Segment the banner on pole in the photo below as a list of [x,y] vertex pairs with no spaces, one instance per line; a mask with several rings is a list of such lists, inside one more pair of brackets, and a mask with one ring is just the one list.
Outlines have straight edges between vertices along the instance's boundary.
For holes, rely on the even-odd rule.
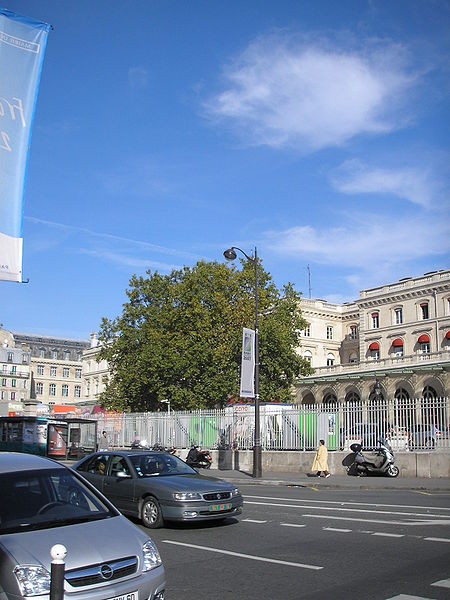
[[17,15],[10,11],[0,8],[0,280],[22,282],[23,214],[23,209],[26,171],[33,119],[43,60],[50,25]]
[[242,356],[241,363],[241,371],[240,396],[246,398],[254,398],[255,394],[254,389],[255,361],[255,331],[247,328],[243,328]]

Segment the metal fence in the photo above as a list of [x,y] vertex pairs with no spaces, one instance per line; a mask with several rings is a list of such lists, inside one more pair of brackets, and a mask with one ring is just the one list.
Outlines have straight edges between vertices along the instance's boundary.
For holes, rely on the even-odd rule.
[[[361,442],[366,449],[374,448],[380,438],[387,439],[395,450],[450,450],[450,398],[418,399],[375,400],[364,402],[306,406],[273,404],[261,404],[260,409],[261,442],[263,450],[310,450],[316,448],[319,439],[324,439],[329,450],[347,450],[353,442]],[[161,413],[106,413],[98,415],[98,431],[106,430],[111,444],[115,447],[128,447],[136,440],[145,441],[149,445],[159,444],[180,449],[196,445],[211,449],[236,449],[245,450],[253,448],[254,432],[254,405],[236,405],[219,410]]]

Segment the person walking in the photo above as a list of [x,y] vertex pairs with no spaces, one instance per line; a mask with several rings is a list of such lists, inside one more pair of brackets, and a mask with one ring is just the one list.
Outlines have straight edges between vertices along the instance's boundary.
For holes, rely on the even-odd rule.
[[102,433],[99,439],[98,446],[98,451],[107,451],[109,447],[108,442],[107,435],[106,431],[102,431]]
[[[323,439],[319,440],[319,446],[316,452],[314,460],[312,467],[312,472],[317,471],[316,476],[330,478],[330,474],[328,470],[328,452]],[[323,475],[320,474],[323,473]]]

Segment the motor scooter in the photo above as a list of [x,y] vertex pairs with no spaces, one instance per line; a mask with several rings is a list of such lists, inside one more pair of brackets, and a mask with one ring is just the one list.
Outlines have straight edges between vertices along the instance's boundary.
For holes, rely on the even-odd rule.
[[384,440],[379,440],[377,448],[374,452],[363,454],[361,444],[355,443],[350,446],[352,453],[348,455],[343,459],[342,464],[346,467],[348,475],[364,476],[371,475],[384,475],[390,477],[397,477],[399,474],[399,468],[394,464],[395,460],[393,451],[390,445]]
[[186,463],[190,466],[194,468],[201,468],[210,469],[212,461],[212,456],[208,450],[199,450],[197,446],[192,446],[186,458]]

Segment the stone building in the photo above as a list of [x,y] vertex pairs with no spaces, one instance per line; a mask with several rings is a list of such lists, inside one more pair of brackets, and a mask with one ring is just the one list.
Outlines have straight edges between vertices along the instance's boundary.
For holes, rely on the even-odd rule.
[[311,362],[315,374],[298,379],[296,387],[297,402],[305,404],[360,401],[369,399],[376,389],[382,397],[403,400],[419,397],[434,398],[450,396],[450,269],[427,273],[420,277],[402,279],[397,282],[362,291],[358,300],[341,305],[328,303],[322,300],[301,300],[302,315],[309,324],[302,336],[301,355]]
[[100,360],[98,356],[101,348],[95,332],[90,335],[90,347],[84,350],[82,358],[83,368],[83,395],[86,403],[96,404],[101,393],[103,392],[110,377],[108,364],[106,360]]
[[30,399],[31,378],[30,359],[30,353],[27,347],[15,343],[13,335],[9,332],[0,329],[0,406],[0,415],[7,416],[9,412],[14,412],[18,410],[28,413],[32,409]]
[[82,373],[82,359],[83,351],[89,347],[89,343],[82,341],[41,336],[13,333],[15,344],[28,349],[30,357],[31,380],[30,389],[30,396],[37,403],[41,403],[50,407],[57,405],[75,405],[82,401],[82,390],[83,386]]

